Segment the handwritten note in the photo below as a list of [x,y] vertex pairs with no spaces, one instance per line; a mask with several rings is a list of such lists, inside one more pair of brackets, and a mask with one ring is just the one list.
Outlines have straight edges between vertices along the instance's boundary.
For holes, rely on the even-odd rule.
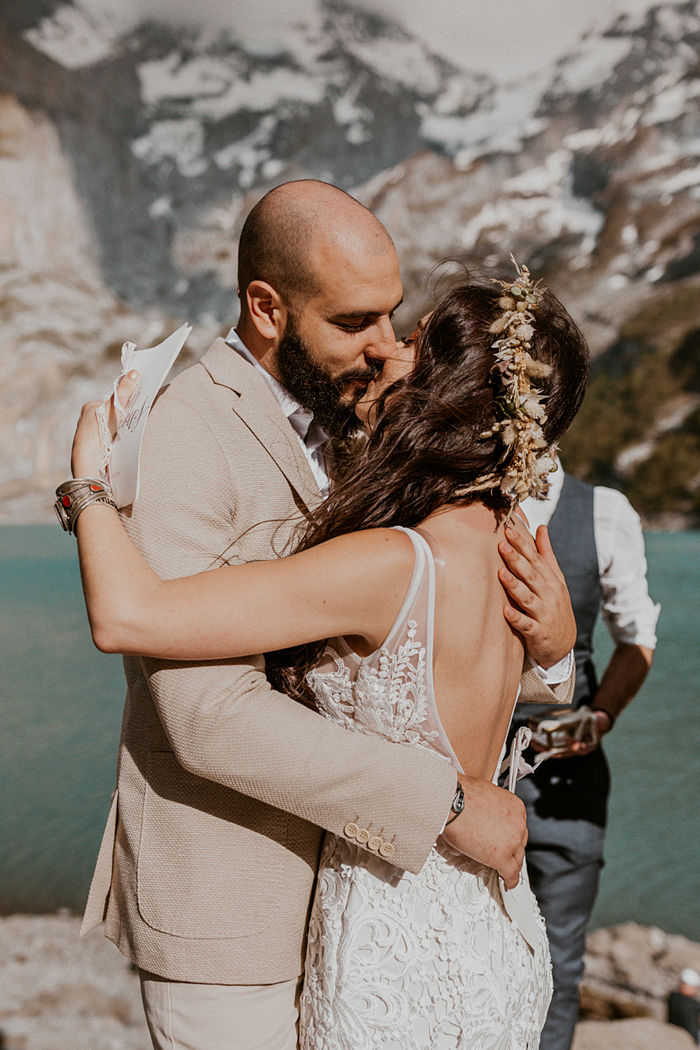
[[131,399],[114,439],[109,467],[109,477],[116,504],[120,508],[130,505],[137,499],[139,491],[139,465],[142,440],[149,412],[156,396],[191,331],[190,324],[185,324],[156,346],[148,349],[137,349],[134,343],[125,343],[122,348],[122,374],[136,368],[140,375],[139,387]]

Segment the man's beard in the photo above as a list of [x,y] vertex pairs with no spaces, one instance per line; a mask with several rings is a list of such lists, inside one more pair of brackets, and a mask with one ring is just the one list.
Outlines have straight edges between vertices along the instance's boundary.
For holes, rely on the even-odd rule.
[[353,369],[332,379],[313,359],[308,347],[299,336],[291,316],[277,350],[277,366],[282,383],[302,406],[313,413],[314,419],[332,438],[343,438],[360,426],[355,414],[355,406],[365,392],[361,389],[355,397],[342,399],[342,394],[345,384],[352,380],[372,380],[381,369],[381,362],[373,362],[364,369]]

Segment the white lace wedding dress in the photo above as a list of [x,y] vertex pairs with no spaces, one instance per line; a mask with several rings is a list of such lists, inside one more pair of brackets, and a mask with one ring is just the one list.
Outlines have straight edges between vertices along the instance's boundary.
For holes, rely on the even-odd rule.
[[[434,847],[419,874],[406,873],[346,840],[328,834],[323,850],[309,929],[304,988],[300,1011],[302,1050],[536,1050],[551,996],[551,971],[544,925],[526,880],[522,881],[509,919],[498,875],[440,844]],[[432,680],[435,567],[430,547],[422,534],[406,529],[415,547],[414,573],[403,607],[382,649],[361,659],[340,638],[332,642],[309,680],[321,712],[349,728],[437,750],[460,769],[438,717]]]

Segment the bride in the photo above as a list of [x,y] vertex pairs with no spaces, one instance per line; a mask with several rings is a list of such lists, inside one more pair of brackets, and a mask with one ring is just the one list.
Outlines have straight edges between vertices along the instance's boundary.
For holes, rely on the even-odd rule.
[[[467,281],[450,291],[368,391],[361,407],[369,426],[368,437],[306,529],[295,554],[282,560],[220,568],[195,576],[163,581],[151,570],[127,537],[113,508],[97,501],[83,508],[77,535],[86,601],[94,639],[105,650],[182,660],[213,660],[275,650],[268,663],[286,690],[348,728],[439,751],[462,773],[495,779],[500,771],[523,663],[523,639],[504,621],[498,544],[505,542],[508,517],[521,497],[546,492],[550,450],[574,417],[585,382],[587,353],[580,333],[554,295],[533,285],[524,267],[515,280],[496,285]],[[449,1050],[524,1050],[537,1047],[552,990],[544,926],[526,882],[508,892],[495,870],[472,862],[439,841],[419,874],[402,873],[390,864],[392,846],[379,829],[348,822],[344,837],[326,836],[310,923],[300,1033],[302,1050]],[[93,403],[84,408],[73,445],[74,475],[94,476],[102,460]]]

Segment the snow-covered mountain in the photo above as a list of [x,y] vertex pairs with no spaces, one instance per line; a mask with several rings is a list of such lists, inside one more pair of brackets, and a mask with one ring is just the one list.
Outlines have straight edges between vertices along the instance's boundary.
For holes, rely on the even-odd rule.
[[[145,23],[134,30],[100,20],[64,0],[6,0],[0,33],[0,187],[8,204],[0,223],[0,307],[6,338],[3,360],[13,394],[0,426],[11,461],[0,475],[6,517],[39,514],[55,478],[63,475],[69,430],[64,413],[103,386],[124,337],[144,344],[184,317],[195,322],[194,351],[235,318],[236,238],[246,211],[264,190],[285,179],[312,176],[334,182],[354,193],[383,219],[396,241],[402,261],[409,314],[426,304],[425,279],[432,266],[449,255],[487,266],[504,264],[512,251],[546,279],[579,317],[597,353],[608,350],[639,314],[650,315],[643,347],[624,358],[633,372],[649,347],[666,358],[695,325],[700,247],[699,104],[700,14],[695,0],[662,4],[635,18],[628,16],[590,32],[574,54],[520,83],[504,84],[450,65],[395,23],[336,0],[322,0],[317,18],[294,26],[278,54],[259,54],[246,47],[233,24],[229,35]],[[655,435],[683,427],[696,409],[696,394],[670,379],[668,395],[643,432],[621,435],[621,440],[654,456]],[[608,462],[610,477],[628,461]],[[582,471],[590,467],[578,448]]]

